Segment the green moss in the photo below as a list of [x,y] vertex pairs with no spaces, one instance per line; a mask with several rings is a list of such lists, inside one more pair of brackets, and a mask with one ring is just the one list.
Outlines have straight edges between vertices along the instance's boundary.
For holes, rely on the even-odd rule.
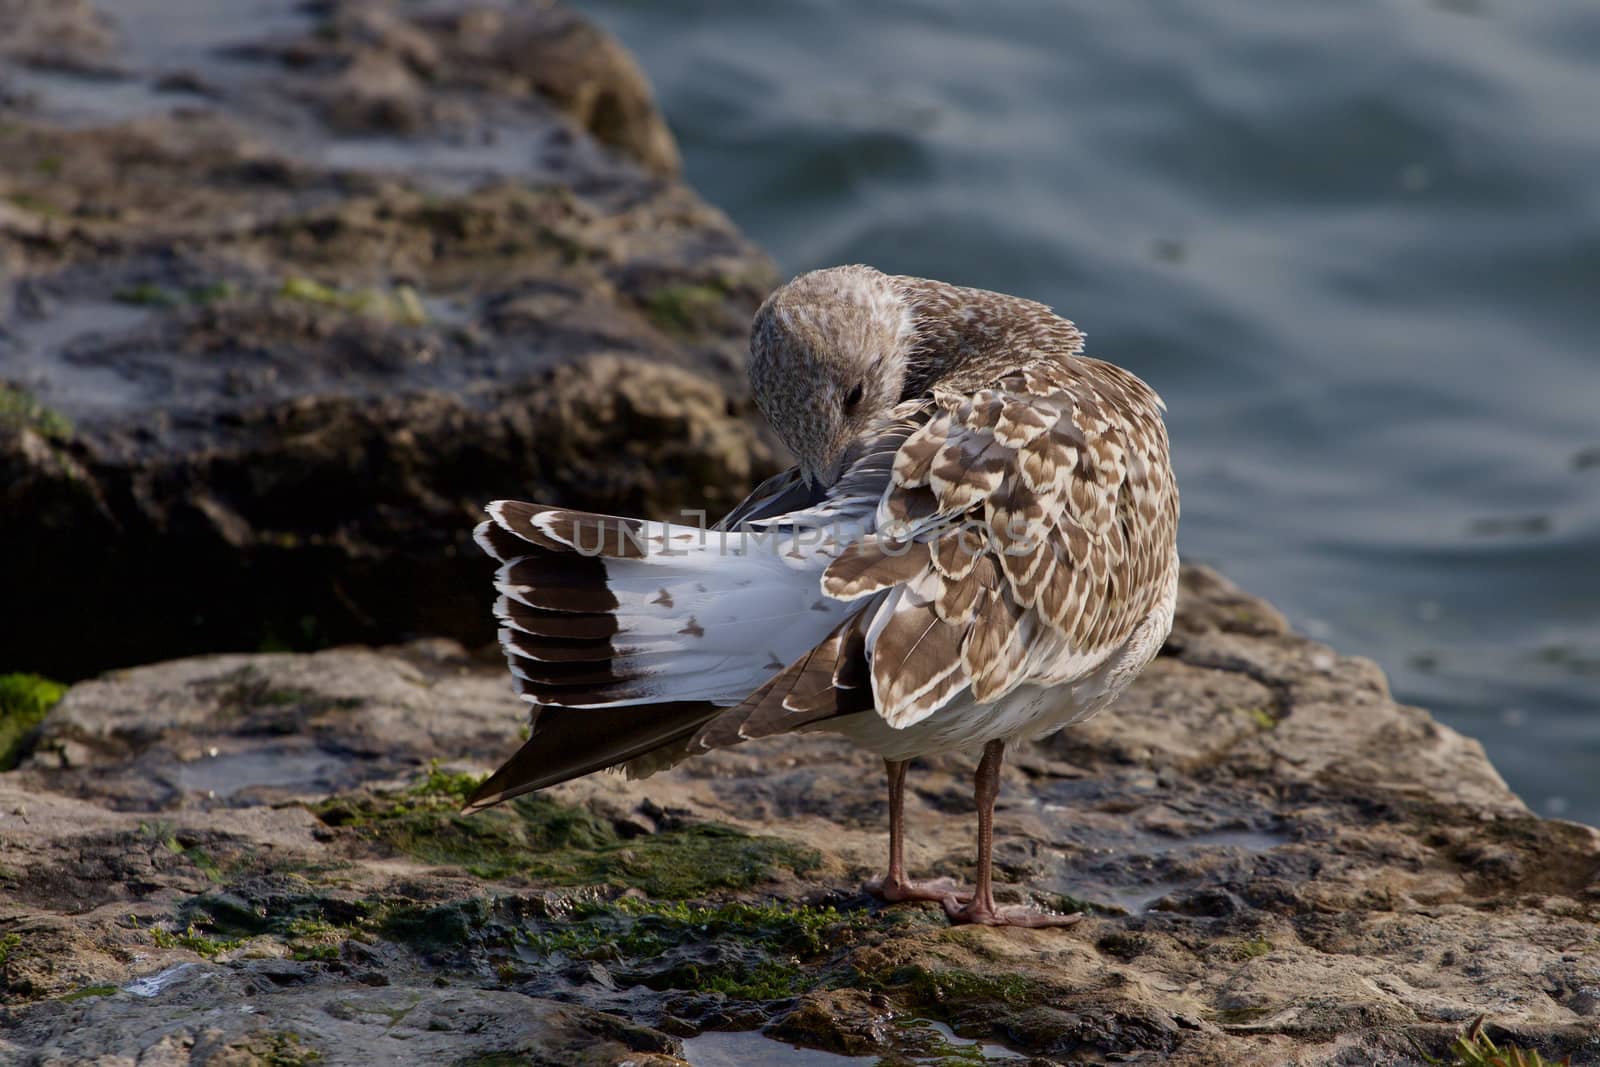
[[1484,1031],[1485,1016],[1479,1016],[1465,1034],[1458,1037],[1449,1050],[1455,1058],[1450,1067],[1569,1067],[1571,1060],[1570,1056],[1560,1061],[1547,1061],[1535,1050],[1525,1051],[1514,1046],[1499,1048]]
[[622,898],[612,902],[575,903],[569,913],[520,932],[514,947],[518,959],[559,957],[610,961],[614,969],[652,988],[709,991],[744,1000],[768,1001],[793,997],[822,983],[824,970],[815,963],[848,947],[871,922],[866,914],[846,915],[831,907],[815,907],[784,902],[757,903],[739,902],[702,906]]
[[897,989],[913,1003],[934,1009],[949,1005],[964,1008],[982,1004],[1001,1005],[1014,1011],[1037,1006],[1049,993],[1049,988],[1037,980],[1021,975],[1006,973],[983,974],[960,968],[931,968],[913,966],[896,971],[889,976],[888,985]]
[[187,860],[209,880],[215,882],[222,882],[226,878],[220,864],[200,846],[185,846],[177,839],[175,826],[165,819],[139,823],[138,832],[140,837],[158,844],[166,850]]
[[[0,771],[11,770],[22,757],[27,737],[66,693],[67,686],[34,674],[0,674]],[[0,387],[0,422],[4,417],[4,389]]]
[[0,384],[0,428],[29,429],[48,439],[62,441],[69,439],[73,433],[73,426],[65,416],[41,404],[25,390]]
[[1234,959],[1242,961],[1261,957],[1271,952],[1274,947],[1270,941],[1263,937],[1238,943],[1231,949],[1231,954]]
[[378,928],[383,935],[431,953],[457,949],[469,943],[476,932],[488,926],[494,915],[490,904],[484,897],[432,906],[405,906],[389,908],[377,921]]
[[159,927],[151,927],[150,932],[153,941],[157,947],[165,949],[184,949],[208,959],[212,959],[243,944],[245,939],[221,939],[211,937],[192,923],[181,931],[175,932]]
[[182,302],[181,296],[174,291],[152,283],[142,283],[137,285],[123,288],[114,292],[114,299],[122,303],[145,306],[168,307],[176,306]]
[[287,941],[292,957],[297,960],[329,960],[338,958],[343,944],[353,937],[363,940],[355,929],[318,918],[298,918],[289,921],[286,928]]
[[525,936],[525,942],[541,954],[563,953],[578,959],[597,958],[599,953],[648,957],[689,940],[728,937],[763,945],[771,951],[814,956],[827,950],[840,937],[865,926],[865,915],[846,916],[832,907],[815,907],[782,902],[760,903],[735,902],[703,906],[622,898],[612,902],[576,904],[560,924]]
[[47,217],[61,217],[66,214],[61,208],[52,202],[35,194],[20,191],[8,195],[9,201],[19,209]]
[[98,984],[81,987],[57,998],[61,1001],[72,1001],[113,995],[120,991],[118,986],[109,984]]
[[287,1031],[253,1035],[247,1047],[265,1067],[299,1067],[320,1062],[323,1058],[320,1052],[303,1044],[299,1034]]
[[672,332],[691,333],[699,331],[723,307],[727,295],[717,287],[702,285],[675,285],[656,290],[647,298],[646,309],[650,318],[658,325]]
[[526,797],[467,817],[458,813],[461,801],[477,783],[471,776],[445,775],[435,769],[420,784],[398,795],[332,798],[311,808],[328,825],[351,827],[368,840],[432,865],[461,867],[479,878],[523,880],[551,886],[608,885],[639,888],[654,897],[678,900],[701,896],[718,889],[745,889],[774,876],[781,867],[803,874],[821,863],[817,851],[774,838],[756,837],[716,824],[695,824],[656,835],[623,839],[610,823],[587,811],[540,796]]
[[1096,914],[1112,916],[1127,915],[1126,909],[1116,905],[1102,903],[1064,893],[1053,895],[1053,899],[1049,901],[1049,905],[1053,910],[1066,914]]
[[[762,1002],[790,998],[813,988],[817,982],[814,977],[795,964],[768,959],[748,968],[741,968],[732,973],[718,971],[704,977],[694,986],[702,990],[722,993],[730,998]],[[692,973],[698,978],[700,973],[697,967]]]
[[415,289],[405,284],[390,290],[373,288],[347,291],[333,288],[304,276],[291,276],[285,280],[279,292],[281,297],[326,306],[412,326],[425,325],[430,319]]
[[3,968],[11,957],[21,945],[22,941],[21,936],[13,932],[0,937],[0,968]]
[[[264,906],[254,905],[229,892],[217,892],[194,897],[184,903],[180,914],[186,925],[199,925],[212,934],[244,938],[270,932],[284,920],[271,917]],[[291,911],[290,918],[298,917]]]
[[[178,921],[187,925],[187,934],[203,938],[223,949],[235,947],[254,937],[269,936],[282,940],[292,958],[299,960],[326,960],[338,958],[348,940],[370,941],[382,912],[381,906],[369,901],[332,898],[318,893],[307,881],[305,894],[283,893],[281,886],[274,890],[266,903],[254,903],[229,891],[214,892],[191,898],[180,907]],[[201,947],[184,945],[202,953]]]
[[113,298],[120,302],[134,305],[160,307],[174,307],[186,304],[207,304],[234,296],[238,290],[231,282],[223,281],[204,286],[181,289],[174,289],[152,283],[142,283],[117,290]]
[[429,765],[426,776],[407,791],[406,796],[425,799],[436,798],[444,800],[458,808],[466,803],[468,798],[488,776],[479,774],[446,772],[440,769],[437,760],[432,760]]
[[1235,706],[1230,709],[1236,713],[1244,716],[1249,719],[1262,730],[1270,730],[1276,727],[1278,720],[1274,718],[1267,708],[1261,706],[1241,707]]

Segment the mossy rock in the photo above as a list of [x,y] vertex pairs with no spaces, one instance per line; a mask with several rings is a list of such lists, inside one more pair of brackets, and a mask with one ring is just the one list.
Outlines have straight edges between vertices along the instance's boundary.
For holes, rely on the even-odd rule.
[[463,797],[475,780],[459,781],[434,773],[420,785],[397,795],[336,797],[311,809],[327,825],[350,828],[361,838],[385,850],[403,854],[433,866],[459,867],[484,880],[512,880],[547,886],[608,886],[639,889],[651,897],[673,900],[695,899],[718,890],[743,890],[775,877],[781,869],[803,874],[818,868],[822,859],[816,850],[772,837],[754,836],[717,824],[699,823],[653,835],[626,838],[608,821],[585,810],[541,796],[526,797],[468,816],[458,812]]
[[48,439],[62,441],[70,438],[73,433],[72,423],[60,413],[43,405],[25,390],[0,384],[0,429],[10,428],[31,430]]
[[0,772],[16,766],[26,747],[29,736],[47,714],[66,694],[66,686],[38,675],[22,673],[0,674]]
[[[784,901],[696,905],[622,898],[612,902],[576,902],[569,911],[521,928],[507,948],[511,960],[544,964],[566,960],[604,962],[625,984],[718,994],[738,1001],[765,1002],[790,998],[830,981],[844,953],[869,931],[872,921],[866,912],[842,912],[830,906],[813,906]],[[514,976],[519,967],[512,962],[508,969]]]

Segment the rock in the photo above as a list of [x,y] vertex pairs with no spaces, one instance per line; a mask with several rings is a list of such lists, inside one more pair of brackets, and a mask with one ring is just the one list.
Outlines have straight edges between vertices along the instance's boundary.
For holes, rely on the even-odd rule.
[[[180,53],[138,24],[118,27],[88,6],[21,1],[0,6],[0,76],[23,71],[38,86],[0,126],[0,561],[0,645],[17,667],[66,678],[191,652],[389,642],[433,633],[480,645],[493,637],[480,592],[487,568],[469,536],[485,501],[510,494],[673,517],[686,505],[720,513],[777,464],[767,438],[753,425],[743,369],[749,318],[775,279],[769,261],[675,178],[676,154],[641,74],[615,41],[557,5],[448,12],[395,2],[266,3],[249,19],[196,14]],[[43,40],[68,43],[103,70],[58,104],[50,80],[37,81]],[[86,629],[86,604],[132,614]]]
[[69,71],[100,75],[111,71],[110,58],[114,51],[114,32],[109,20],[87,0],[5,0],[0,6],[0,56],[39,69]]
[[[198,657],[123,671],[75,686],[48,717],[21,768],[0,776],[0,1059],[33,1062],[251,1062],[295,1055],[342,1063],[385,1063],[392,1046],[462,1062],[504,1053],[525,1062],[682,1062],[701,1031],[766,1029],[771,1039],[857,1056],[965,1055],[927,1021],[1025,1053],[1034,1062],[1424,1064],[1484,1014],[1497,1041],[1584,1063],[1600,1052],[1600,830],[1534,816],[1505,787],[1476,743],[1391,700],[1378,669],[1291,633],[1276,612],[1205,569],[1188,568],[1170,646],[1111,712],[1019,753],[1006,772],[997,824],[1001,896],[1088,910],[1070,930],[952,929],[930,905],[881,906],[857,890],[885,857],[883,778],[874,760],[825,735],[779,737],[712,754],[640,783],[602,774],[466,818],[454,813],[477,775],[515,747],[523,715],[499,668],[445,641],[295,654]],[[909,862],[915,875],[971,876],[970,758],[921,761],[911,771]]]

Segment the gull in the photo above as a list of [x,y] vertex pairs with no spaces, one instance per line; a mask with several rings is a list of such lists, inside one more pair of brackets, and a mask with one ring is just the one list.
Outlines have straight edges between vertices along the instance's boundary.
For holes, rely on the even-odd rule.
[[[1083,336],[1073,323],[1026,299],[855,265],[803,273],[772,293],[753,319],[749,375],[756,404],[797,460],[714,525],[608,516],[507,499],[490,504],[475,539],[497,562],[499,637],[519,693],[533,708],[529,740],[467,801],[470,811],[606,768],[642,777],[708,750],[798,729],[834,731],[884,759],[889,785],[889,869],[867,889],[887,901],[936,900],[955,923],[1062,926],[1078,918],[1023,905],[996,905],[992,878],[993,814],[1006,745],[1043,736],[1106,708],[1156,654],[1172,627],[1179,571],[1175,537],[1180,509],[1159,396],[1133,373],[1083,354]],[[908,760],[932,754],[982,750],[975,777],[978,858],[974,891],[908,879],[904,859],[903,795]]]

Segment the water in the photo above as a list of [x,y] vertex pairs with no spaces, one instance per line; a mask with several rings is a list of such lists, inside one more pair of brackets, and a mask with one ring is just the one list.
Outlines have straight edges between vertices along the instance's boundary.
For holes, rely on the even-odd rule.
[[850,261],[1025,294],[1049,303],[1087,329],[1091,350],[1134,368],[1166,396],[1184,499],[1182,549],[1278,604],[1302,630],[1386,667],[1398,695],[1484,741],[1501,772],[1537,811],[1600,823],[1600,333],[1600,8],[1584,0],[1360,0],[1339,4],[1190,0],[1180,3],[750,0],[746,3],[579,0],[633,49],[653,79],[684,152],[688,179],[792,271]]
[[[684,1041],[683,1058],[694,1067],[745,1067],[749,1065],[780,1062],[787,1067],[871,1067],[884,1061],[875,1055],[855,1056],[795,1047],[769,1038],[758,1032],[721,1032],[709,1031]],[[956,1062],[970,1064],[1020,1060],[1026,1057],[1000,1045],[957,1036],[946,1024],[926,1020],[907,1019],[895,1021],[903,1036],[913,1036],[912,1031],[924,1031],[912,1046],[928,1049],[927,1055],[905,1050],[893,1060],[897,1063],[920,1064],[940,1064]]]

